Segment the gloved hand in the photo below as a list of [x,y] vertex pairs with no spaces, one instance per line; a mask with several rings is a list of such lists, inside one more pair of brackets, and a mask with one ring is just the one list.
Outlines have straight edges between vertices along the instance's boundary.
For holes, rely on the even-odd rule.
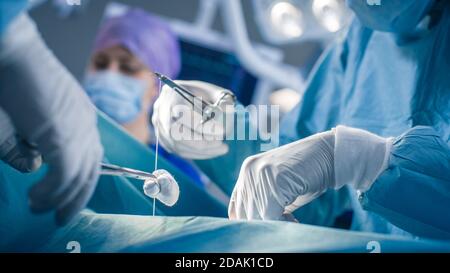
[[302,140],[250,157],[243,163],[238,180],[232,194],[228,211],[230,219],[240,219],[285,220],[292,219],[291,213],[297,208],[306,204],[316,198],[329,189],[338,189],[345,185],[349,185],[358,190],[364,191],[368,190],[379,174],[387,168],[390,151],[392,144],[392,139],[381,138],[366,131],[339,126],[333,130],[311,136]]
[[0,107],[0,159],[8,164],[12,167],[21,172],[31,172],[36,170],[40,167],[42,163],[42,159],[40,154],[35,147],[25,141],[26,140],[20,139],[20,140],[16,137],[15,130],[7,114]]
[[[223,112],[223,116],[219,113],[211,120],[202,124],[202,115],[195,111],[192,105],[168,86],[164,85],[158,98],[154,105],[154,110],[152,118],[152,122],[158,133],[161,145],[168,151],[176,154],[182,157],[192,159],[207,159],[219,156],[228,152],[228,146],[223,141],[228,129],[230,123],[226,123],[234,113],[233,107],[228,107],[235,104],[225,98],[218,106]],[[229,91],[217,86],[208,83],[196,81],[176,81],[176,83],[184,87],[207,102],[214,103],[222,96],[223,92],[229,92]]]
[[31,209],[35,212],[45,212],[51,210],[56,210],[56,221],[61,224],[69,220],[81,209],[85,206],[94,191],[99,174],[101,161],[103,154],[96,125],[96,114],[94,108],[75,79],[70,74],[57,60],[43,42],[35,26],[26,14],[22,14],[13,21],[0,41],[0,105],[9,116],[18,134],[30,143],[34,143],[49,167],[48,173],[44,179],[33,186],[29,193]]

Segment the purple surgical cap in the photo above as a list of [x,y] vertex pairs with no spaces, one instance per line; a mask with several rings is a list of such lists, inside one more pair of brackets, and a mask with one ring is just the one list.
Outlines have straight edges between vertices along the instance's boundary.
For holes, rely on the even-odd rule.
[[94,53],[113,46],[122,46],[126,48],[146,65],[151,71],[158,72],[172,78],[176,78],[180,70],[181,65],[180,48],[178,40],[175,34],[165,22],[141,9],[134,8],[120,16],[106,19],[101,26],[98,32],[94,47]]

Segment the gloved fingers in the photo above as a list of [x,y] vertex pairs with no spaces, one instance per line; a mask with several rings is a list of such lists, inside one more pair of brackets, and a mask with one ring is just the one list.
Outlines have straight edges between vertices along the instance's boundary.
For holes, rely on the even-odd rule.
[[30,173],[35,171],[39,169],[42,165],[42,158],[40,154],[33,157],[17,157],[11,161],[7,163],[11,166],[22,173]]
[[170,87],[167,85],[163,85],[160,93],[156,102],[164,107],[171,107],[175,105],[186,105],[190,102],[187,101]]
[[[268,204],[264,200],[268,199],[260,192],[255,190],[255,188],[252,184],[251,170],[241,170],[241,173],[230,200],[229,211],[229,215],[230,219],[260,220],[271,220],[278,219],[281,214],[282,210],[275,201]],[[275,213],[273,209],[268,206],[275,206],[275,211],[280,213]]]
[[229,219],[234,220],[238,219],[237,218],[236,212],[235,209],[235,202],[234,200],[230,200],[229,206],[228,209],[228,215]]
[[169,127],[161,126],[161,123],[156,123],[159,127],[162,134],[168,136],[176,141],[210,141],[217,140],[222,141],[225,139],[225,135],[223,133],[223,128],[218,130],[222,133],[218,133],[213,127],[216,125],[206,125],[208,124],[212,124],[211,120],[205,123],[204,131],[200,130],[193,130],[192,127],[186,125],[178,121],[174,122]]
[[196,96],[202,98],[206,101],[210,103],[216,102],[222,95],[225,92],[231,92],[228,90],[213,84],[201,81],[184,81],[176,80],[175,82],[180,85],[187,89]]
[[179,113],[175,111],[178,109],[174,109],[171,113],[171,120],[172,122],[171,127],[185,127],[194,132],[198,134],[211,136],[218,137],[222,137],[225,135],[225,131],[224,126],[226,125],[225,120],[220,120],[220,117],[214,118],[205,122],[203,116],[192,109],[190,109],[190,112],[185,112]]
[[228,145],[220,141],[201,142],[191,141],[185,142],[176,142],[175,145],[177,154],[185,158],[201,160],[208,159],[226,154],[229,150]]
[[[276,180],[277,173],[271,163],[265,162],[269,159],[266,159],[264,153],[247,158],[242,165],[237,183],[233,191],[232,202],[230,209],[231,214],[239,219],[256,220],[281,220],[284,210],[284,208],[277,199],[274,192],[274,187],[270,184]],[[264,160],[261,160],[262,156]]]
[[85,160],[81,166],[77,176],[73,179],[69,185],[64,191],[59,194],[47,198],[45,203],[40,203],[38,208],[35,207],[35,212],[44,211],[51,210],[49,209],[64,207],[67,203],[71,202],[85,185],[90,182],[92,178],[95,174],[96,169],[98,169],[98,162],[95,160],[98,159],[98,155],[95,157],[91,157],[91,160]]
[[56,219],[58,223],[63,225],[73,218],[78,212],[86,206],[93,194],[95,190],[100,174],[100,164],[103,157],[103,150],[100,146],[95,152],[94,156],[91,157],[92,161],[84,169],[89,171],[82,172],[87,175],[79,175],[77,183],[84,186],[70,194],[67,199],[58,206],[57,209]]
[[237,194],[236,198],[235,209],[237,219],[244,220],[249,220],[247,216],[246,208],[245,205],[245,201],[241,194]]
[[248,220],[247,214],[246,207],[247,198],[245,198],[243,190],[244,190],[241,186],[241,184],[238,179],[237,186],[237,188],[235,188],[235,194],[233,199],[234,212],[236,219],[243,220]]
[[285,207],[285,213],[291,213],[291,214],[296,210],[301,207],[304,206],[317,198],[322,194],[323,194],[324,190],[319,190],[321,191],[316,191],[308,192],[297,197],[292,203]]
[[203,116],[191,107],[184,105],[179,106],[177,105],[170,109],[166,108],[156,109],[152,117],[153,124],[158,123],[164,126],[165,131],[173,131],[177,132],[185,129],[185,133],[195,133],[201,135],[206,135],[217,138],[225,136],[225,125],[227,124],[225,118],[221,118],[223,115],[219,115],[212,119],[205,121]]
[[39,153],[35,147],[29,144],[25,140],[19,139],[16,135],[15,128],[8,114],[0,107],[0,158],[7,163],[12,167],[21,172],[30,172],[35,170],[39,168],[42,163],[42,159]]
[[[57,207],[60,202],[72,192],[76,190],[80,186],[77,182],[76,178],[62,178],[58,173],[60,171],[51,171],[44,179],[32,187],[29,193],[30,204],[31,210],[35,213],[43,213],[53,209]],[[55,191],[51,191],[51,185],[56,185],[63,179],[68,186],[63,188],[57,187]]]
[[238,219],[237,218],[236,209],[236,189],[237,188],[233,189],[232,195],[231,195],[229,204],[228,209],[228,215],[229,219],[234,220]]
[[[83,168],[85,168],[87,162],[90,162],[89,158],[94,158],[98,157],[97,152],[100,148],[95,148],[97,145],[92,145],[96,139],[96,135],[94,134],[84,136],[86,140],[77,146],[78,143],[67,143],[67,146],[62,150],[56,150],[54,154],[48,160],[49,169],[47,174],[44,179],[36,184],[30,189],[29,196],[32,210],[36,212],[43,212],[56,207],[57,203],[54,203],[59,199],[58,197],[62,195],[71,187],[75,187],[74,183],[81,172],[89,172]],[[79,156],[73,158],[72,155],[84,155],[83,158]],[[102,160],[97,158],[99,162]]]
[[229,215],[230,219],[248,220],[246,210],[245,204],[244,203],[249,201],[244,195],[246,194],[244,182],[246,178],[245,162],[241,167],[240,173],[237,181],[232,193],[230,200],[229,211]]
[[228,152],[228,145],[220,141],[206,141],[201,139],[201,136],[193,137],[201,140],[174,140],[172,136],[164,131],[158,131],[159,139],[160,143],[168,152],[175,153],[180,156],[185,158],[196,159],[207,159],[225,154]]
[[280,220],[284,221],[289,222],[299,223],[299,221],[290,213],[287,213],[283,214]]
[[258,184],[263,179],[257,171],[255,161],[255,156],[246,159],[243,164],[241,168],[239,177],[238,182],[237,192],[239,193],[237,197],[241,197],[242,199],[241,210],[245,211],[245,216],[247,220],[258,220],[265,219],[265,215],[264,198],[264,193],[257,188]]
[[18,158],[18,162],[21,168],[21,171],[26,172],[31,172],[36,170],[40,168],[42,164],[42,157],[36,146],[32,145],[26,141],[21,139],[18,143],[18,150],[20,155]]
[[14,135],[12,138],[6,141],[2,145],[2,150],[6,151],[4,145],[11,145],[6,150],[10,150],[4,155],[2,155],[2,159],[6,162],[12,167],[21,172],[32,172],[40,168],[42,164],[42,159],[41,155],[37,149],[23,140],[18,141]]
[[56,197],[51,200],[47,203],[49,207],[45,208],[48,210],[54,208],[58,209],[62,208],[72,201],[86,185],[87,184],[89,180],[88,179],[89,176],[83,173],[83,175],[81,175],[75,179],[73,181],[69,187],[62,193]]
[[[223,136],[225,132],[225,123],[223,119],[227,115],[221,116],[223,115],[217,115],[211,120],[207,122],[203,122],[203,117],[199,112],[194,111],[193,106],[186,101],[180,96],[168,87],[168,90],[163,89],[160,96],[154,104],[154,113],[152,117],[152,123],[167,126],[166,130],[170,130],[170,128],[177,126],[183,126],[188,128],[201,134],[216,136]],[[216,96],[219,97],[223,93],[219,92]],[[208,99],[209,102],[214,100]],[[210,92],[206,92],[207,95]]]
[[259,202],[260,201],[253,198],[251,196],[248,201],[243,205],[247,205],[245,210],[246,212],[247,220],[263,220],[264,218],[264,214],[262,213],[262,209],[259,207],[258,206],[257,202]]
[[166,108],[156,109],[152,117],[152,122],[157,130],[159,136],[163,147],[172,152],[187,158],[201,159],[205,159],[224,154],[228,152],[228,146],[222,143],[224,138],[223,130],[220,126],[215,124],[211,121],[206,122],[204,129],[200,128],[199,131],[193,130],[192,124],[189,124],[190,120],[183,122],[175,117],[167,117],[163,120],[161,116],[171,115],[170,111],[167,111],[167,106]]
[[93,176],[78,193],[74,199],[63,207],[59,208],[56,213],[56,220],[59,225],[64,225],[68,222],[81,210],[86,206],[89,200],[94,192],[96,183],[95,183],[98,178],[97,176]]
[[225,125],[225,121],[215,120],[217,119],[211,119],[211,120],[197,124],[194,124],[193,131],[197,133],[199,133],[205,136],[205,137],[216,138],[221,138],[223,139],[226,134]]
[[95,151],[93,156],[92,156],[90,161],[88,160],[84,161],[86,162],[82,167],[80,175],[77,177],[76,181],[78,181],[77,185],[71,190],[67,191],[66,196],[61,196],[60,201],[57,201],[58,206],[56,207],[59,209],[64,207],[74,199],[77,195],[77,193],[81,191],[86,185],[90,183],[94,185],[94,189],[97,183],[100,173],[101,168],[100,164],[103,157],[103,150],[99,148]]
[[[254,201],[257,205],[259,213],[263,220],[281,220],[284,211],[284,207],[282,205],[275,196],[274,187],[276,187],[277,174],[272,167],[263,167],[262,170],[258,170],[256,166],[260,164],[256,163],[253,170],[254,172],[251,174],[255,177],[249,181],[253,182],[249,188],[249,190],[253,193]],[[274,183],[275,185],[271,184]]]
[[[201,98],[206,102],[212,103],[216,101],[221,95],[224,89],[214,85],[198,81],[182,81],[176,80],[175,82],[188,90],[197,98]],[[191,107],[193,106],[179,94],[173,90],[169,85],[163,85],[159,98],[164,104],[168,108],[178,105],[185,105]]]
[[72,167],[69,174],[64,170],[62,166],[49,165],[49,169],[47,175],[40,181],[31,187],[29,194],[30,206],[33,212],[37,213],[44,212],[54,207],[53,202],[49,202],[49,200],[55,200],[57,196],[64,192],[69,185],[71,185],[73,178],[78,170],[78,167]]
[[250,201],[248,202],[247,215],[249,218],[249,220],[281,220],[283,213],[284,209],[278,202],[274,197],[270,189],[265,189],[264,192],[260,191],[257,188],[253,195],[249,196]]

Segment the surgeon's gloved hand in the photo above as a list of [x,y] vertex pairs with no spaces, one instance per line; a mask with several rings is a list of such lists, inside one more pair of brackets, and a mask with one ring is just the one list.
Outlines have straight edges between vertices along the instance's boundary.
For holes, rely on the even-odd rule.
[[29,193],[30,205],[33,212],[44,212],[55,210],[57,223],[63,224],[69,220],[86,205],[94,190],[98,179],[103,152],[96,124],[96,116],[94,108],[76,81],[64,67],[57,60],[43,42],[35,26],[26,14],[22,14],[13,21],[0,41],[0,105],[8,115],[18,134],[30,143],[36,144],[36,148],[42,155],[43,159],[48,165],[48,172],[45,178],[33,186]]
[[302,140],[248,158],[242,166],[238,180],[231,197],[229,208],[229,215],[230,219],[292,220],[291,213],[296,209],[306,204],[316,198],[329,189],[338,189],[345,185],[349,185],[358,190],[364,191],[369,189],[380,173],[386,169],[392,143],[392,139],[381,138],[366,131],[340,126],[332,130],[311,136]]
[[[223,142],[225,136],[231,126],[232,122],[228,122],[234,114],[234,102],[225,97],[218,106],[222,111],[216,114],[214,118],[202,124],[202,115],[195,111],[190,103],[168,86],[164,85],[158,98],[154,105],[154,110],[152,118],[153,125],[158,131],[160,142],[165,149],[182,157],[192,159],[207,159],[219,156],[228,152],[228,145]],[[176,81],[176,83],[184,87],[207,102],[214,103],[220,99],[224,93],[229,91],[217,86],[208,83],[197,81]]]
[[42,159],[41,155],[37,149],[33,146],[22,139],[18,139],[16,135],[15,130],[7,114],[0,107],[0,159],[8,164],[12,167],[21,172],[31,172],[37,170],[42,164]]

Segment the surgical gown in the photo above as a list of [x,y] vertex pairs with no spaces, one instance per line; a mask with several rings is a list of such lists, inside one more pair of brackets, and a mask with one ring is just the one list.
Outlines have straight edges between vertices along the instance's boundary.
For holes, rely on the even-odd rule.
[[[439,148],[448,153],[450,142],[450,78],[447,73],[450,69],[450,6],[447,2],[434,16],[428,29],[405,35],[377,31],[364,27],[357,19],[353,22],[344,38],[333,45],[325,52],[311,74],[302,101],[284,119],[281,126],[281,144],[286,144],[322,131],[329,130],[339,124],[364,129],[385,137],[400,136],[409,129],[419,125],[431,126],[441,141]],[[300,221],[312,224],[325,225],[333,225],[335,219],[350,207],[353,209],[352,229],[363,231],[448,238],[450,218],[448,213],[444,213],[450,205],[450,196],[449,191],[450,177],[449,154],[439,154],[436,149],[415,153],[407,149],[401,148],[392,155],[390,168],[382,175],[373,188],[364,198],[346,187],[337,192],[329,191],[313,202],[298,210],[296,214]],[[258,151],[258,142],[229,142],[231,149],[229,154],[210,161],[200,161],[198,165],[230,194],[237,177],[240,166],[244,158]],[[365,211],[359,202],[369,198],[383,202],[391,201],[388,206],[395,212],[402,202],[414,203],[407,208],[414,211],[409,215],[425,221],[424,214],[433,219],[427,219],[446,231],[437,230],[424,224],[419,228],[411,221],[397,220],[385,209],[381,210],[365,205]],[[406,173],[405,169],[395,164],[407,164],[397,159],[406,157],[412,165],[423,167],[419,170]],[[415,137],[408,140],[418,145],[426,143],[423,136],[416,132]],[[441,199],[434,208],[430,201],[437,197]],[[391,174],[396,169],[401,171],[396,175]],[[382,195],[389,196],[388,200],[382,199]],[[406,213],[403,209],[398,214]]]

